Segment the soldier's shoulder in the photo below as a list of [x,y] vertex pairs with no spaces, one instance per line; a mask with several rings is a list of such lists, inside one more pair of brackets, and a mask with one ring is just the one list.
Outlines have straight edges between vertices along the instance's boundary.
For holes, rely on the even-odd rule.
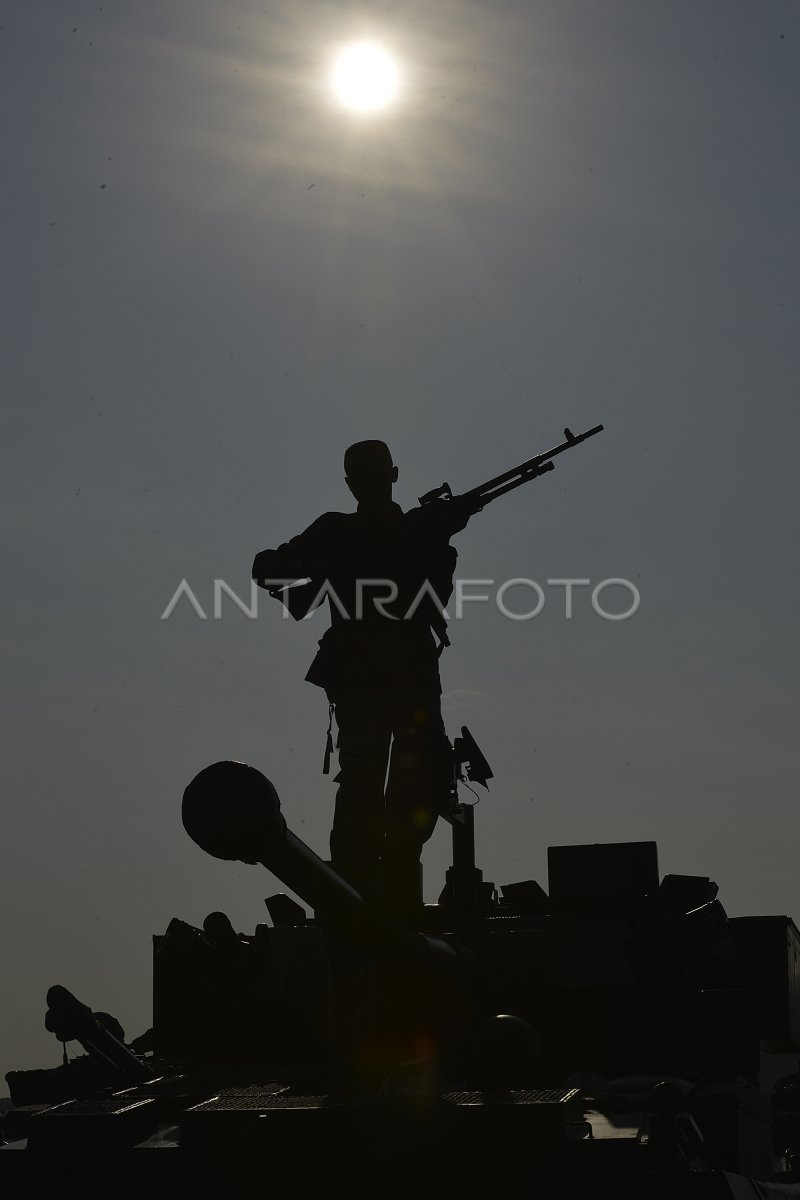
[[346,540],[350,537],[353,526],[353,514],[340,512],[325,512],[319,516],[305,532],[302,536],[316,543],[324,542],[331,547],[336,544]]
[[345,528],[352,523],[355,514],[335,511],[330,511],[322,514],[315,520],[310,528],[322,530],[341,528]]

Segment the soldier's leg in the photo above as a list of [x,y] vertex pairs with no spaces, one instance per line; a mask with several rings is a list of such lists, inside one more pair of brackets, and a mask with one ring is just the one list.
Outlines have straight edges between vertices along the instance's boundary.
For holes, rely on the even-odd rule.
[[418,694],[396,707],[393,716],[393,741],[386,798],[386,834],[384,843],[382,874],[387,901],[398,907],[412,908],[421,901],[418,884],[420,854],[424,844],[432,834],[438,816],[446,806],[449,793],[451,750],[442,722],[440,693],[432,689]]
[[384,789],[392,730],[390,712],[377,700],[343,693],[334,698],[338,738],[339,773],[335,778],[338,786],[330,845],[332,866],[360,891],[370,890],[374,885],[383,844],[385,811]]

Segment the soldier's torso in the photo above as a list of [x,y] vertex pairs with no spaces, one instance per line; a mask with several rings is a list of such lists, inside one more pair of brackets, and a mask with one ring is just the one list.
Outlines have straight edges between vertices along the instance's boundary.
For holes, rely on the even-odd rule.
[[455,563],[455,552],[420,508],[404,514],[398,504],[378,513],[328,514],[329,526],[326,533],[330,554],[327,584],[332,626],[320,643],[320,650],[306,678],[331,692],[345,686],[363,689],[406,691],[438,685],[438,662],[435,638],[431,631],[432,603],[429,593],[431,587],[446,603]]

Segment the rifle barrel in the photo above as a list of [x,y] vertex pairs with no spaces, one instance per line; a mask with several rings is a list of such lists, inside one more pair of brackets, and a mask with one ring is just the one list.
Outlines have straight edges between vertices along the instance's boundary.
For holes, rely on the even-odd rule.
[[484,498],[486,503],[500,495],[552,468],[551,459],[602,431],[605,427],[601,424],[581,434],[573,435],[565,429],[566,440],[546,452],[542,453],[464,493],[459,499],[475,499]]

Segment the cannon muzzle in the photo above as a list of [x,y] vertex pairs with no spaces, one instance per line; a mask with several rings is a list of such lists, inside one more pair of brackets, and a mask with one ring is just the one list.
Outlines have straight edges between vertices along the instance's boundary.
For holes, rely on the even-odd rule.
[[275,787],[261,772],[241,762],[222,761],[203,769],[188,785],[183,795],[182,818],[187,833],[203,849],[214,857],[263,865],[313,908],[328,929],[338,937],[358,948],[399,950],[440,960],[456,957],[456,951],[447,943],[411,930],[381,908],[368,902],[364,897],[286,827]]

